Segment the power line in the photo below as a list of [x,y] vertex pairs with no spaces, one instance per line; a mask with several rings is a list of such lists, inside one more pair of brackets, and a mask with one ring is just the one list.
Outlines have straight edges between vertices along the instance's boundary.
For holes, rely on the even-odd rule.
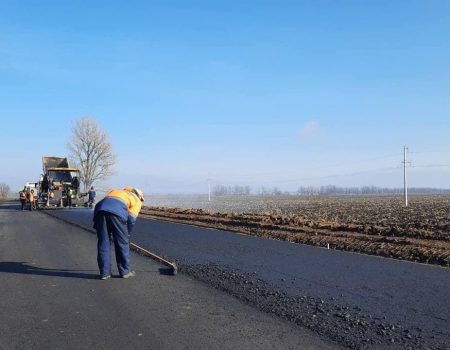
[[[391,154],[389,155],[376,157],[372,158],[368,158],[363,160],[357,160],[349,162],[345,162],[347,163],[344,165],[353,164],[357,164],[375,161],[378,160],[386,159],[390,158],[394,158],[398,157],[398,154]],[[322,166],[312,167],[307,168],[309,169],[320,169],[334,167],[342,165],[341,161],[340,163],[336,163]]]
[[[349,177],[367,174],[371,174],[398,170],[403,168],[405,194],[405,202],[407,202],[407,198],[406,167],[418,169],[423,168],[450,168],[450,164],[419,164],[411,165],[410,161],[405,158],[405,149],[404,147],[402,165],[358,171],[337,173],[326,175],[313,176],[294,178],[280,179],[276,179],[278,175],[274,172],[270,173],[267,172],[261,173],[237,175],[235,178],[231,169],[228,175],[224,174],[221,176],[216,175],[214,180],[209,172],[207,180],[208,190],[208,199],[212,189],[212,185],[220,182],[230,184],[248,183],[250,182],[262,184],[292,184],[316,180]],[[346,162],[335,162],[337,163],[313,167],[305,167],[307,170],[333,168],[340,166],[347,166],[351,164],[357,164],[398,157],[400,152],[396,154],[392,153],[369,158]],[[176,183],[188,183],[193,186],[198,185],[205,185],[205,180],[201,181],[194,179],[191,181],[184,179],[180,181],[180,179],[173,179]],[[406,148],[407,154],[443,153],[443,151],[417,151],[411,152]],[[226,167],[221,170],[226,173]],[[266,179],[257,179],[261,177],[266,177]],[[228,176],[229,180],[225,180]]]
[[450,167],[450,164],[431,164],[427,165],[415,165],[410,167],[417,168],[428,168],[445,167]]
[[[372,162],[378,160],[393,158],[398,158],[399,154],[390,153],[390,154],[383,155],[375,157],[350,161],[346,161],[345,164],[343,162],[327,163],[327,165],[309,166],[306,168],[309,170],[319,169],[334,168],[343,165],[347,166],[347,165],[364,163],[368,162]],[[259,176],[263,176],[272,175],[272,173],[264,172],[260,172],[250,175],[244,175],[240,177],[242,178],[246,177],[250,178],[254,178]],[[222,168],[221,171],[230,171],[234,172],[235,169],[226,168]]]
[[427,151],[421,151],[407,152],[410,154],[419,154],[436,153],[445,153],[449,154],[450,152],[450,150],[431,150]]
[[[290,179],[279,180],[273,179],[275,180],[258,180],[259,183],[292,183],[306,181],[322,179],[342,177],[347,177],[370,173],[379,172],[389,171],[394,170],[399,170],[401,166],[395,166],[397,167],[392,167],[373,169],[365,171],[353,172],[350,173],[336,174],[321,176],[310,177]],[[243,182],[238,180],[233,181],[234,182]]]

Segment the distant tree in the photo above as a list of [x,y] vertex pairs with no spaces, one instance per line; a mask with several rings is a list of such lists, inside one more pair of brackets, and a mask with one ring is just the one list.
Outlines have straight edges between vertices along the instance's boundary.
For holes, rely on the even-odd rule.
[[85,193],[95,181],[103,179],[113,174],[113,167],[116,161],[116,156],[113,152],[112,145],[108,138],[106,132],[102,131],[99,126],[97,121],[93,118],[85,117],[76,121],[72,128],[72,136],[67,146],[69,150],[69,156],[74,165],[80,168],[80,179],[83,184]]
[[10,194],[10,188],[7,184],[3,183],[0,183],[0,198],[8,198],[9,194]]
[[238,185],[232,186],[231,186],[218,185],[214,186],[213,191],[212,190],[214,196],[222,196],[231,195],[235,196],[248,195],[251,193],[251,187],[247,185],[248,186],[242,186]]
[[214,196],[225,196],[227,193],[227,188],[225,186],[221,185],[216,185],[215,187],[214,185],[213,192],[212,190]]
[[268,187],[263,186],[259,188],[258,194],[262,196],[266,196],[270,194],[270,189],[266,188]]
[[281,196],[283,194],[281,190],[277,187],[273,187],[272,191],[271,192],[272,195],[275,196]]

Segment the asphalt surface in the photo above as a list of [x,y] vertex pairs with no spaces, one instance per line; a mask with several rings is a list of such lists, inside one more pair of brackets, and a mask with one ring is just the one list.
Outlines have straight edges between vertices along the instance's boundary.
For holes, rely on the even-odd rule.
[[[174,260],[182,267],[181,271],[229,293],[255,307],[307,327],[318,333],[352,348],[450,348],[450,269],[446,268],[375,257],[253,237],[215,230],[140,218],[132,235],[132,241],[153,251]],[[64,210],[50,212],[50,214],[88,228],[92,228],[92,210]]]
[[99,281],[96,263],[96,237],[88,232],[38,212],[20,212],[18,206],[0,205],[0,350],[17,349],[330,349],[339,347],[308,330],[268,313],[261,312],[231,296],[186,275],[168,276],[160,264],[137,254],[132,255],[133,266],[138,276],[127,280],[115,278],[105,281]]

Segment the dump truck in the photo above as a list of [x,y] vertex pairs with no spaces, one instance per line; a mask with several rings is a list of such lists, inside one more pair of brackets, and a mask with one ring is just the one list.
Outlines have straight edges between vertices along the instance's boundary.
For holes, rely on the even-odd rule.
[[42,157],[43,172],[41,175],[37,186],[38,192],[38,208],[55,207],[77,207],[85,204],[85,200],[81,198],[84,196],[80,191],[80,183],[79,176],[80,170],[77,168],[70,167],[67,158],[57,157]]

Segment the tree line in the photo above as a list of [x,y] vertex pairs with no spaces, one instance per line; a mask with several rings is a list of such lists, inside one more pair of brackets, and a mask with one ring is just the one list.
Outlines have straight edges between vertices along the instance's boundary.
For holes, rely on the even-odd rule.
[[249,195],[251,194],[251,190],[250,186],[241,186],[237,185],[233,186],[217,185],[213,188],[212,194],[216,196],[238,195]]
[[3,199],[8,198],[8,197],[10,193],[10,188],[7,184],[3,183],[0,183],[0,198]]
[[[216,185],[213,189],[212,194],[215,196],[248,195],[273,196],[287,196],[291,195],[308,196],[342,195],[388,195],[403,194],[404,188],[398,188],[380,187],[378,186],[344,187],[332,185],[320,186],[301,186],[295,192],[284,191],[277,187],[266,187],[262,186],[255,190],[246,184],[245,186],[239,185],[230,186],[222,185]],[[410,194],[450,194],[450,189],[412,187],[407,189]]]
[[[303,187],[299,187],[295,194],[300,195],[377,195],[400,194],[404,193],[404,188],[394,188],[373,186],[351,187],[342,187],[331,185],[326,186],[312,187],[313,186]],[[412,194],[446,194],[450,193],[450,189],[428,188],[419,188],[411,187],[413,188],[408,188],[408,192]]]

